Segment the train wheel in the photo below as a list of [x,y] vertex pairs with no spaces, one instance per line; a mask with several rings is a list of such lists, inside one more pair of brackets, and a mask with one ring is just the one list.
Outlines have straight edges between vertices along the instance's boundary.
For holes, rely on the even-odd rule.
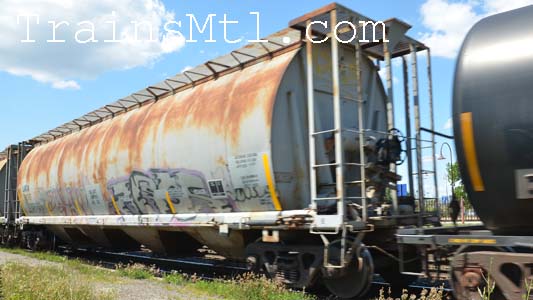
[[455,299],[460,300],[481,300],[490,298],[492,300],[505,300],[507,299],[497,285],[494,280],[489,277],[491,276],[481,268],[474,266],[472,267],[467,267],[460,269],[456,269],[456,273],[452,271],[452,275],[450,277],[450,281]]
[[[522,282],[522,272],[519,267],[514,263],[515,253],[504,253],[507,252],[514,252],[513,249],[502,247],[469,247],[468,250],[454,256],[451,264],[450,277],[450,284],[453,288],[454,297],[458,300],[480,300],[489,298],[492,300],[505,300],[509,298],[505,296],[505,289],[508,288],[507,293],[512,293],[516,287],[520,286]],[[513,284],[507,285],[503,279],[509,280]],[[511,264],[503,264],[500,259],[506,260]],[[504,266],[513,266],[509,269]]]
[[329,291],[336,296],[342,299],[351,299],[363,297],[371,287],[374,270],[373,260],[369,251],[363,245],[360,254],[360,258],[354,257],[348,266],[337,275],[324,276],[323,280],[324,284]]
[[461,300],[481,300],[482,298],[478,290],[484,288],[484,284],[483,279],[482,270],[478,268],[465,268],[462,273],[462,274],[458,276],[457,273],[452,271],[450,278],[450,283],[453,288],[453,292],[456,299]]

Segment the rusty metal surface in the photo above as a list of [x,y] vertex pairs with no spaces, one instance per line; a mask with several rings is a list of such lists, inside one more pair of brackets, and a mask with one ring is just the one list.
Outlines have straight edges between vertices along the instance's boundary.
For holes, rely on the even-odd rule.
[[[227,159],[246,153],[269,153],[272,113],[278,87],[285,70],[297,51],[293,51],[175,94],[38,147],[29,153],[20,168],[18,180],[18,190],[23,210],[27,216],[46,216],[171,213],[173,207],[178,213],[195,212],[217,212],[273,210],[273,205],[269,194],[265,193],[252,199],[245,197],[247,201],[238,201],[238,192],[232,188]],[[225,192],[215,197],[208,185],[208,180],[220,179]]]
[[[300,47],[300,31],[291,28],[287,28],[263,38],[268,42],[260,43],[251,43],[229,53],[210,60],[193,68],[166,79],[102,107],[39,135],[29,140],[30,144],[37,145],[44,144],[63,137],[86,128],[91,127],[102,122],[166,97],[171,94],[183,91],[201,84],[241,70],[245,68],[291,51]],[[5,152],[0,152],[0,159]]]

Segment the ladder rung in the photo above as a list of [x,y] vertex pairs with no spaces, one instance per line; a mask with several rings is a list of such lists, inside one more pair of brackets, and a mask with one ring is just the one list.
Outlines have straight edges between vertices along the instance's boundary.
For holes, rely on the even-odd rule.
[[[313,168],[323,167],[332,166],[337,166],[340,164],[336,163],[329,163],[327,164],[319,164],[313,165]],[[342,165],[349,166],[366,166],[366,164],[356,163],[345,163]]]
[[315,198],[312,200],[317,201],[335,200],[339,200],[341,198],[337,197],[324,197],[322,198]]
[[[420,150],[425,149],[430,149],[433,147],[431,146],[424,146],[420,148],[422,149]],[[414,151],[418,150],[416,149],[418,148],[412,148],[409,150]]]
[[[431,170],[422,170],[422,174],[424,175],[428,174],[432,174],[435,172]],[[414,173],[411,174],[413,175],[418,175],[418,172]]]
[[[340,198],[338,197],[326,197],[322,198],[315,198],[314,201],[318,201],[335,200],[340,200]],[[343,198],[348,199],[353,199],[360,200],[365,199],[368,197],[354,196],[348,196]]]
[[[365,100],[360,100],[346,96],[347,95],[339,95],[342,101],[343,100],[353,102],[367,103],[366,102]],[[332,93],[328,91],[326,91],[319,89],[314,89],[314,92],[325,93],[331,95],[332,95]],[[331,35],[331,33],[326,34],[329,35]]]
[[360,180],[355,180],[357,181],[348,181],[344,183],[346,184],[360,184],[364,181]]
[[312,133],[310,134],[314,136],[327,133],[333,133],[339,131],[336,129],[328,129],[330,130],[325,130]]
[[[326,197],[322,198],[314,198],[313,201],[318,201],[335,200],[340,200],[340,198],[338,197]],[[367,199],[367,197],[355,196],[349,196],[345,197],[344,198],[344,199],[359,200]]]
[[313,165],[313,168],[323,167],[332,166],[337,166],[340,164],[336,163],[330,163],[328,164],[321,164]]
[[[310,134],[314,136],[327,133],[333,133],[338,131],[338,129],[330,129],[328,130],[318,131]],[[365,134],[365,131],[367,130],[361,130],[348,128],[344,128],[340,130],[342,131],[354,133],[358,133],[357,134],[361,133]]]
[[[363,182],[360,180],[356,180],[358,181],[348,181],[344,182],[344,184],[351,185],[361,184]],[[336,186],[336,183],[334,182],[332,183],[327,183],[319,184],[320,187],[325,186]]]

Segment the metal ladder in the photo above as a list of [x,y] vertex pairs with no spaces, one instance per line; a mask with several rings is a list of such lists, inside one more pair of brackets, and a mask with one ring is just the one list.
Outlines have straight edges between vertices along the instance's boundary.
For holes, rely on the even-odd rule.
[[[313,59],[312,44],[311,40],[306,40],[307,76],[307,97],[309,137],[310,177],[311,200],[312,208],[317,212],[309,232],[320,235],[325,245],[324,258],[324,266],[331,268],[343,268],[347,263],[345,257],[347,243],[346,239],[348,231],[366,230],[367,217],[366,180],[365,168],[367,163],[364,150],[365,138],[365,132],[363,128],[363,107],[362,76],[360,67],[362,51],[358,42],[355,47],[356,64],[357,99],[352,100],[357,103],[358,129],[342,128],[342,103],[340,97],[340,81],[338,52],[338,42],[334,37],[333,28],[329,35],[331,43],[332,75],[333,89],[333,109],[334,129],[317,131],[315,121],[315,104],[313,74]],[[333,163],[317,164],[317,151],[316,147],[317,137],[329,133],[334,135],[335,159]],[[320,168],[335,167],[335,197],[318,197],[318,191],[320,185],[317,180],[317,173]],[[344,132],[350,132],[358,135],[360,157],[358,163],[345,162],[343,136]],[[329,259],[329,240],[326,235],[337,235],[341,233],[340,259],[338,264],[330,264]],[[348,220],[346,212],[348,200],[360,200],[362,208],[362,215],[358,221]],[[346,166],[360,166],[360,179],[355,181],[345,181]],[[336,201],[336,209],[334,213],[318,214],[318,206],[325,201]],[[361,190],[361,197],[346,196],[346,185],[359,185]],[[333,9],[330,13],[331,24],[337,24],[337,11]],[[310,20],[306,24],[310,26]]]
[[20,207],[17,200],[17,193],[16,189],[17,181],[17,175],[19,159],[19,147],[16,145],[12,145],[7,149],[7,153],[6,174],[5,178],[4,205],[3,214],[6,219],[7,224],[14,224],[16,219],[20,218]]
[[17,145],[12,145],[7,148],[7,159],[6,166],[5,187],[4,194],[3,215],[6,220],[6,225],[14,225],[17,219],[21,217],[21,209],[17,191],[17,182],[18,170],[25,156],[31,148],[31,146],[24,143],[21,143]]
[[[408,163],[409,183],[411,192],[414,197],[414,191],[413,176],[417,177],[418,201],[418,225],[423,226],[426,221],[424,216],[428,213],[426,205],[426,200],[430,200],[434,199],[435,205],[434,209],[438,218],[440,215],[438,190],[437,167],[435,159],[436,155],[435,142],[434,120],[433,113],[433,101],[431,64],[431,60],[429,50],[427,56],[427,75],[430,80],[428,82],[429,108],[431,140],[422,140],[421,108],[420,107],[418,73],[418,59],[416,50],[412,44],[410,44],[412,93],[414,107],[415,147],[413,148],[408,143],[409,158]],[[424,188],[424,174],[433,176],[434,192],[434,198],[426,198]],[[428,148],[431,149],[432,167],[430,170],[423,170],[423,151]],[[411,151],[416,151],[416,171],[412,171]],[[408,77],[407,64],[405,58],[403,60],[404,80]],[[406,127],[409,127],[411,123],[409,115],[406,119]],[[422,146],[424,142],[430,143],[430,146]],[[407,103],[406,102],[406,111],[410,110]],[[406,98],[409,97],[406,90]]]

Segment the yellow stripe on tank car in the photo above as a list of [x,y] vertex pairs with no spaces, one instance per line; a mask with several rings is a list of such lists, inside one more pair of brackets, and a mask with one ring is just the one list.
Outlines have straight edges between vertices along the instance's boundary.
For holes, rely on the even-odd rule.
[[481,192],[485,190],[483,181],[480,172],[477,157],[473,129],[473,121],[471,112],[465,112],[460,115],[461,130],[462,136],[463,150],[465,155],[466,163],[471,183],[475,192]]
[[49,214],[49,216],[53,216],[53,213],[51,209],[50,208],[48,201],[46,201],[45,204],[45,206]]
[[111,198],[112,203],[117,215],[121,215],[120,211],[113,195]]
[[83,212],[81,209],[77,200],[75,198],[74,200],[74,204],[77,211],[80,216],[85,214]]
[[168,191],[164,194],[166,195],[166,200],[168,204],[172,214],[176,214],[176,211],[172,202]]
[[270,169],[270,165],[268,156],[265,152],[262,157],[264,169],[268,187],[274,206],[277,211],[281,211],[282,209],[279,199],[278,199],[276,191],[274,186],[274,182],[272,177],[272,173]]
[[25,209],[24,204],[24,199],[23,199],[21,191],[17,189],[18,198],[20,206],[21,209],[24,214],[25,215],[27,216],[28,215]]

